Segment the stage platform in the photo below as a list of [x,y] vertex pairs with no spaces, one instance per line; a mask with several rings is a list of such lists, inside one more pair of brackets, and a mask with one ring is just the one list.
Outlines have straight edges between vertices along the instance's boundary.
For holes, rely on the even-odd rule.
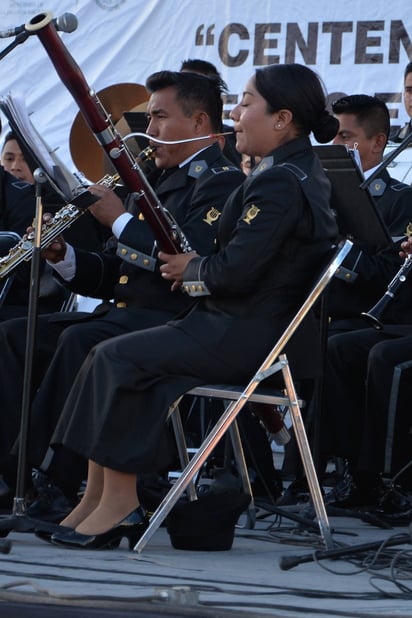
[[[237,528],[232,550],[219,552],[202,552],[175,550],[164,526],[158,530],[140,554],[129,551],[123,543],[118,549],[95,551],[63,549],[40,540],[32,533],[11,532],[7,537],[11,542],[11,553],[0,555],[0,616],[6,618],[20,618],[117,617],[211,617],[215,618],[271,616],[276,617],[346,616],[351,618],[364,617],[412,617],[412,547],[410,543],[390,545],[385,551],[353,554],[350,558],[304,562],[284,571],[281,566],[289,557],[307,555],[324,548],[318,535],[302,528],[289,519],[259,510],[255,529]],[[352,517],[329,517],[334,545],[350,545],[354,547],[366,543],[395,542],[399,539],[410,541],[412,526],[387,529],[374,526]]]

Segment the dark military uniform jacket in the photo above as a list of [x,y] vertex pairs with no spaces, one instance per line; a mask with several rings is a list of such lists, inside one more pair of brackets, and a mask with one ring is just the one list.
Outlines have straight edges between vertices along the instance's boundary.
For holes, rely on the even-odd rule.
[[[377,301],[385,291],[388,285],[401,266],[402,261],[398,254],[399,250],[400,239],[405,237],[412,223],[412,187],[392,178],[385,169],[379,178],[372,182],[370,186],[370,191],[375,200],[378,211],[387,227],[390,234],[394,240],[394,244],[379,252],[375,253],[355,241],[355,245],[350,254],[343,264],[329,289],[328,300],[329,314],[333,321],[339,321],[343,330],[349,330],[354,327],[368,326],[361,317],[361,313],[369,310]],[[400,303],[391,305],[387,316],[390,321],[397,322],[409,322],[409,312],[405,312]],[[412,297],[409,290],[402,293],[406,305],[412,303]]]
[[[17,178],[7,172],[0,165],[0,230],[15,232],[21,236],[25,234],[28,227],[32,225],[35,214],[35,186]],[[31,262],[23,262],[14,272],[14,279],[5,298],[1,314],[2,320],[26,314],[29,295]],[[107,233],[104,229],[89,213],[85,213],[77,220],[64,233],[65,238],[74,245],[88,250],[98,250],[102,248],[107,237]],[[42,259],[40,269],[41,271],[38,308],[40,313],[59,310],[64,300],[67,296],[67,291],[62,286],[57,284],[50,269]],[[43,204],[43,211],[54,215],[64,204],[61,197],[47,183],[43,189],[42,200]]]
[[400,143],[407,137],[411,134],[412,130],[412,121],[408,121],[404,126],[393,131],[390,134],[389,140],[392,142],[396,143]]
[[[119,308],[145,307],[151,309],[162,309],[173,314],[179,312],[193,302],[190,296],[179,291],[170,293],[170,282],[165,281],[159,274],[160,263],[157,259],[157,248],[153,232],[135,204],[131,203],[130,210],[136,215],[126,225],[118,241],[109,244],[108,250],[100,254],[76,250],[76,275],[67,287],[81,294],[107,300],[112,299]],[[155,192],[161,203],[173,217],[190,243],[191,248],[202,254],[214,252],[217,226],[226,198],[244,179],[244,175],[223,156],[217,143],[196,155],[188,164],[160,175],[155,188]]]
[[[244,340],[248,340],[248,353],[262,360],[262,351],[271,347],[305,299],[310,288],[319,274],[337,234],[337,225],[330,207],[331,188],[318,157],[313,153],[309,139],[301,137],[275,150],[261,162],[240,188],[229,198],[219,223],[218,254],[192,259],[185,272],[185,284],[202,286],[211,293],[203,297],[192,311],[175,325],[207,347],[216,345],[215,354],[227,356],[229,349],[234,365],[241,363]],[[312,377],[317,371],[318,332],[311,321],[311,326],[300,331],[301,337],[294,338],[295,347],[288,346],[292,365],[299,377]]]

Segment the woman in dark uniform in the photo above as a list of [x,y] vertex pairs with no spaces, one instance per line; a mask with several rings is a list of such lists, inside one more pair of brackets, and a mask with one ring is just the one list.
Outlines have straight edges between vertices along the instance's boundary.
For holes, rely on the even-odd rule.
[[[92,548],[113,547],[125,535],[132,547],[147,527],[147,517],[140,506],[136,490],[136,471],[149,470],[170,404],[181,394],[201,383],[248,381],[303,302],[337,235],[337,225],[329,207],[330,186],[308,137],[312,130],[318,142],[329,142],[337,132],[338,122],[325,110],[325,95],[317,75],[303,65],[270,65],[258,70],[247,84],[240,103],[232,112],[238,151],[262,158],[261,163],[227,201],[219,223],[218,250],[214,255],[200,256],[195,253],[172,255],[160,254],[162,275],[176,289],[186,285],[194,286],[202,296],[193,308],[182,317],[163,326],[114,338],[93,348],[81,369],[70,393],[52,443],[65,445],[89,459],[89,472],[86,492],[78,506],[63,520],[61,529],[52,536],[53,542],[71,546]],[[302,366],[314,364],[315,327],[305,328],[305,342],[291,347],[299,352],[288,357],[293,369],[302,374]],[[154,135],[152,118],[147,133]]]

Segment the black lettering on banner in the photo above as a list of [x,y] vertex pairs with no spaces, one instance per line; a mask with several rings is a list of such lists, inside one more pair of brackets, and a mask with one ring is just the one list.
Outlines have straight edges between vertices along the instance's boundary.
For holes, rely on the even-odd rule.
[[230,67],[240,66],[245,62],[249,54],[249,50],[239,50],[235,56],[229,54],[229,42],[232,35],[236,35],[241,40],[249,40],[250,38],[247,28],[241,24],[237,23],[232,23],[224,28],[219,38],[218,47],[219,56],[224,64]]
[[279,64],[280,60],[280,56],[277,54],[275,55],[265,54],[267,49],[278,49],[278,38],[269,38],[265,36],[267,34],[280,33],[281,29],[281,23],[260,23],[255,25],[254,63],[255,66],[259,66],[273,64]]
[[411,40],[401,20],[392,20],[390,28],[390,36],[389,53],[388,62],[391,63],[398,64],[400,60],[400,44],[401,42],[410,60],[412,57],[412,45]]
[[[319,32],[330,36],[330,52],[329,61],[330,65],[341,65],[345,56],[345,63],[352,62],[356,64],[398,64],[402,63],[401,46],[405,51],[408,59],[412,61],[412,40],[402,20],[393,20],[389,23],[381,20],[355,22],[345,21],[308,22],[306,31],[296,22],[283,23],[279,22],[255,24],[253,40],[247,27],[240,23],[229,23],[215,37],[215,25],[200,24],[195,31],[195,46],[215,46],[217,41],[218,51],[221,62],[228,67],[238,67],[244,64],[252,53],[254,66],[295,62],[299,51],[305,65],[314,65],[318,63],[319,49]],[[386,49],[383,43],[383,32],[386,32],[385,43]],[[354,56],[351,60],[351,55],[354,48]]]
[[384,21],[361,21],[357,23],[355,56],[355,64],[383,64],[383,53],[367,53],[367,49],[371,47],[381,47],[381,37],[379,36],[371,37],[373,36],[368,36],[370,31],[384,31]]
[[351,33],[353,30],[353,22],[324,22],[322,28],[322,33],[331,33],[330,52],[330,64],[341,64],[342,60],[342,53],[343,33]]
[[287,63],[294,63],[296,60],[296,48],[297,46],[306,65],[312,65],[316,64],[317,60],[318,30],[318,23],[311,22],[313,23],[308,23],[308,29],[307,42],[305,42],[301,31],[297,23],[287,23],[286,38],[285,61]]

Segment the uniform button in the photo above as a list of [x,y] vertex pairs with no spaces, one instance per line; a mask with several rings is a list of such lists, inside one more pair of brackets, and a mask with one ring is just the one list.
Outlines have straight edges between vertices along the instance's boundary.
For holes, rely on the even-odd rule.
[[119,279],[119,283],[121,284],[125,284],[128,283],[128,276],[126,275],[122,275]]
[[116,305],[117,308],[126,308],[127,306],[128,305],[124,302],[118,302]]
[[127,255],[127,250],[124,248],[121,249],[121,254],[123,255]]
[[137,260],[138,256],[136,253],[133,253],[130,255],[130,259],[134,261]]

